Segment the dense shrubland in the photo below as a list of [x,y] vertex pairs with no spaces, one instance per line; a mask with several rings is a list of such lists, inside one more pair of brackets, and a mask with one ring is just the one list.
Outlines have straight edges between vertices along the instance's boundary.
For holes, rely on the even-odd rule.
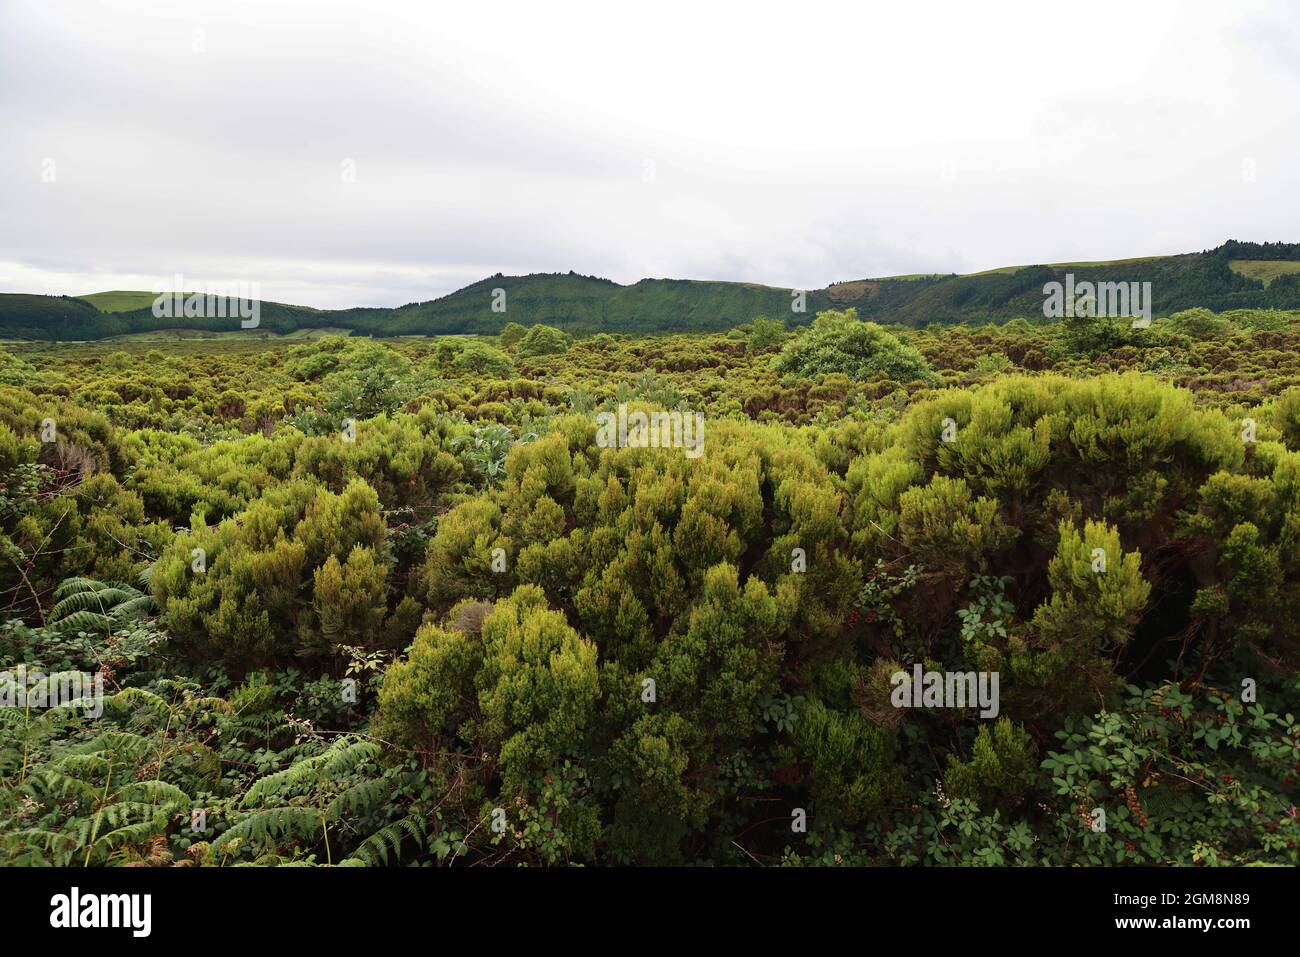
[[[494,338],[12,346],[0,359],[0,576],[6,609],[0,669],[97,674],[104,684],[102,714],[67,708],[0,708],[0,862],[57,864],[706,863],[866,864],[1296,863],[1300,688],[1300,318],[1287,312],[1191,310],[1143,329],[1013,323],[913,331],[860,323],[850,309],[797,332],[766,318],[715,336],[581,337],[518,323]],[[893,707],[890,674],[911,667],[1000,674],[1000,713]],[[595,414],[622,405],[634,411],[697,410],[706,416],[705,450],[601,447]]]

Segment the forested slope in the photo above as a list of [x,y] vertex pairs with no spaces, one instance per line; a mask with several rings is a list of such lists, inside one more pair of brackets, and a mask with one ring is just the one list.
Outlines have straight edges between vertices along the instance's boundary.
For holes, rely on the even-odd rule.
[[[823,309],[852,307],[864,318],[912,326],[1043,317],[1044,285],[1072,273],[1078,282],[1151,283],[1152,312],[1159,317],[1197,306],[1220,312],[1240,308],[1300,309],[1300,273],[1285,272],[1265,281],[1234,269],[1232,263],[1300,262],[1300,244],[1229,242],[1208,252],[1113,262],[1025,266],[971,275],[844,281],[794,297],[792,290],[747,283],[648,278],[627,286],[577,273],[489,277],[439,299],[396,307],[320,310],[263,301],[258,329],[280,335],[303,329],[343,328],[378,337],[448,334],[498,334],[508,321],[526,325],[544,323],[576,334],[611,333],[640,334],[722,331],[762,315],[802,326]],[[123,334],[182,328],[226,332],[240,329],[239,319],[158,318],[147,308],[101,313],[67,297],[0,295],[0,338],[90,340]]]

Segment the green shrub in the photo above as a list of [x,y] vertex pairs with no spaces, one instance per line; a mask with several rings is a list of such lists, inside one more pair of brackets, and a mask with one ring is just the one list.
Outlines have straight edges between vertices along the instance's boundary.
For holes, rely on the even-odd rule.
[[842,311],[829,310],[818,314],[811,328],[787,344],[773,362],[777,372],[808,378],[815,378],[841,372],[856,382],[878,377],[906,382],[931,376],[931,367],[919,351],[875,323],[858,321],[855,309]]
[[571,336],[555,328],[541,324],[535,324],[519,341],[515,352],[521,357],[562,354],[569,348]]

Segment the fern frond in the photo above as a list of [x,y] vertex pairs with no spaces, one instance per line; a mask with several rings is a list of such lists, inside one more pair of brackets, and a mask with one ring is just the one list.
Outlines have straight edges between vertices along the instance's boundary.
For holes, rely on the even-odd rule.
[[116,710],[124,710],[134,705],[147,705],[165,713],[170,710],[171,706],[165,699],[154,693],[141,688],[129,687],[105,698],[105,705]]
[[79,779],[88,778],[107,771],[111,766],[111,761],[101,753],[65,753],[55,760],[52,770],[68,774]]
[[305,784],[313,784],[349,773],[366,760],[378,753],[378,744],[344,736],[338,739],[324,752],[298,761],[288,768],[260,779],[245,794],[239,803],[240,807],[250,807],[272,795]]
[[229,829],[221,838],[219,846],[224,849],[233,839],[243,838],[252,844],[261,844],[269,838],[279,840],[290,837],[308,840],[316,836],[320,826],[319,812],[309,808],[284,806],[256,812]]
[[394,864],[400,861],[402,843],[408,837],[414,840],[418,846],[424,847],[423,832],[415,820],[408,816],[385,826],[362,842],[342,864],[344,866],[384,866],[389,864],[390,853]]
[[94,813],[93,818],[97,819],[99,829],[101,833],[127,825],[133,822],[138,823],[143,820],[150,820],[160,811],[155,805],[134,801],[123,801],[107,804]]
[[106,588],[99,590],[90,590],[75,592],[57,603],[48,616],[49,621],[56,622],[75,612],[83,611],[106,612],[126,602],[135,600],[141,597],[138,592],[131,594],[119,589]]
[[352,741],[339,748],[339,744],[348,739],[341,739],[326,753],[329,757],[323,768],[325,775],[334,779],[353,772],[363,763],[377,756],[380,751],[380,746],[374,742],[362,740]]
[[144,780],[130,783],[121,788],[116,795],[119,801],[129,800],[139,795],[147,797],[153,805],[187,807],[193,803],[187,794],[174,784],[158,780]]
[[76,745],[66,751],[60,761],[74,755],[92,755],[107,752],[118,759],[126,757],[132,760],[137,760],[149,754],[157,745],[147,738],[131,732],[114,730],[104,732],[85,742]]
[[106,854],[114,849],[124,846],[142,843],[166,831],[170,814],[163,812],[159,812],[137,823],[119,827],[97,838],[92,846],[91,855],[92,861],[100,854]]
[[62,598],[68,595],[84,592],[98,590],[104,587],[103,583],[93,579],[82,577],[67,578],[54,589],[55,598]]
[[112,615],[120,619],[126,619],[139,618],[156,609],[156,603],[151,595],[139,595],[113,607]]
[[107,615],[83,610],[74,612],[67,617],[59,621],[50,624],[60,634],[80,632],[99,634],[111,631],[112,627],[111,621]]
[[33,787],[39,786],[42,793],[49,797],[60,800],[66,800],[74,797],[94,801],[100,794],[95,785],[63,773],[53,768],[46,767],[40,769],[31,779]]
[[222,770],[221,756],[213,748],[198,742],[185,742],[178,748],[177,753],[189,755],[194,761],[195,765],[192,771],[201,781],[207,784],[210,788],[215,789],[220,781]]
[[313,778],[315,772],[324,762],[326,755],[322,754],[305,759],[288,768],[261,778],[254,783],[239,801],[238,806],[244,808],[251,807],[266,798]]
[[346,820],[346,816],[358,817],[382,805],[389,792],[391,785],[385,778],[377,777],[362,781],[348,788],[334,798],[326,807],[326,817],[332,821]]
[[78,846],[75,838],[67,834],[41,829],[28,829],[23,830],[0,833],[0,846],[15,845],[34,845],[48,853],[53,853],[56,845],[60,845],[65,849],[70,849]]

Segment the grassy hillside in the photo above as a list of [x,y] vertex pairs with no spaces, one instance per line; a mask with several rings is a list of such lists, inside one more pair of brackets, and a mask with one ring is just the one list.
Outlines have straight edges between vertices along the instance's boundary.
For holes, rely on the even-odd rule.
[[217,332],[199,329],[175,328],[128,334],[101,341],[124,342],[169,342],[179,340],[194,340],[269,339],[308,340],[332,336],[346,337],[352,334],[350,329],[339,327],[324,327],[317,329],[300,329],[284,334],[268,332],[260,329]]
[[[1058,272],[1105,267],[1125,266],[1140,263],[1152,263],[1170,257],[1158,257],[1150,256],[1111,260],[1066,262],[1049,264],[1050,268]],[[1014,274],[1025,266],[1004,266],[965,275],[972,276],[978,276],[1002,274]]]
[[1244,276],[1262,281],[1267,288],[1276,279],[1283,276],[1292,276],[1300,272],[1300,261],[1233,260],[1228,264],[1233,271]]
[[[331,311],[267,302],[262,303],[260,333],[287,335],[301,330],[342,329],[373,336],[464,334],[495,334],[508,322],[552,325],[577,334],[608,333],[640,334],[721,331],[760,316],[782,319],[793,326],[809,323],[818,310],[854,307],[861,317],[911,326],[1042,317],[1043,285],[1072,273],[1079,282],[1151,282],[1154,314],[1162,316],[1199,305],[1221,312],[1240,308],[1300,309],[1300,244],[1227,242],[1219,248],[1199,253],[1105,261],[1004,267],[971,275],[912,275],[843,281],[805,292],[803,312],[793,311],[792,290],[751,283],[650,278],[628,285],[576,273],[489,277],[441,298],[392,308],[359,308]],[[0,294],[0,337],[26,339],[98,339],[127,334],[172,331],[178,320],[151,315],[152,294],[117,291],[76,298]],[[185,327],[208,333],[240,330],[237,318],[185,321]]]
[[151,307],[152,303],[156,297],[155,293],[143,291],[119,291],[102,292],[86,295],[80,298],[90,303],[101,312],[110,313],[129,311]]
[[[123,291],[119,290],[95,293],[78,297],[94,306],[100,312],[109,313],[132,312],[144,309],[151,309],[158,293],[146,291]],[[314,307],[296,306],[292,308],[310,309],[316,311]],[[185,298],[194,295],[190,291],[182,294]]]

